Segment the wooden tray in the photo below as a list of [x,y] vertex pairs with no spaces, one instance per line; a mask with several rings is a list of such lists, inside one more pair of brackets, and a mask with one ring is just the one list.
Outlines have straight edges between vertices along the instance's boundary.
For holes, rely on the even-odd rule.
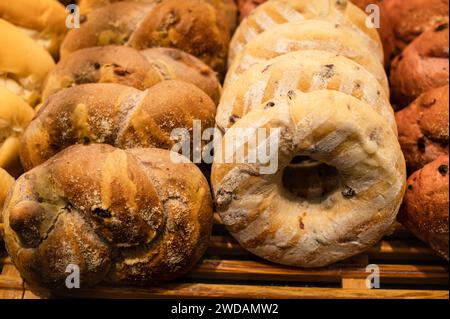
[[[317,269],[301,269],[272,264],[252,255],[243,249],[229,234],[216,216],[211,246],[200,263],[188,276],[171,283],[156,287],[146,288],[101,286],[91,289],[73,289],[66,296],[62,295],[55,297],[110,298],[422,298],[449,299],[448,282],[448,263],[438,257],[426,246],[401,227],[392,235],[383,239],[379,244],[363,254],[329,267]],[[0,299],[7,298],[29,299],[38,298],[23,281],[4,251],[0,257]],[[366,284],[367,273],[366,266],[370,264],[378,264],[380,271],[380,289],[367,289]]]

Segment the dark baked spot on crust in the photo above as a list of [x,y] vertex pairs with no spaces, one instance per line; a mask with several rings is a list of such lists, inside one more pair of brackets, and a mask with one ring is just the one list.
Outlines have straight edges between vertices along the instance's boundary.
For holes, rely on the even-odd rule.
[[438,170],[439,172],[442,176],[446,176],[448,172],[448,168],[449,169],[447,165],[443,164],[444,165],[439,166]]
[[94,69],[99,70],[101,66],[100,63],[96,62],[93,64]]
[[438,25],[435,29],[436,32],[439,32],[444,30],[448,28],[448,23],[446,23]]
[[233,114],[233,115],[230,116],[229,120],[231,124],[233,124],[237,122],[240,118],[239,116]]
[[108,211],[100,208],[95,208],[92,213],[98,217],[103,218],[111,218],[112,216],[111,212]]
[[87,145],[91,143],[89,142],[91,142],[89,137],[84,136],[83,139],[83,145]]
[[425,138],[423,137],[419,138],[419,139],[417,143],[418,148],[420,152],[424,153],[426,150]]
[[303,219],[300,215],[299,220],[299,225],[300,229],[304,230],[305,228],[303,221]]
[[407,190],[413,190],[413,185],[411,184],[410,185],[409,184],[407,188],[409,189]]
[[265,109],[267,109],[271,108],[275,106],[275,103],[273,102],[268,102],[265,107]]
[[289,90],[287,93],[288,98],[291,100],[295,97],[295,91],[293,90]]
[[344,191],[342,191],[342,195],[345,196],[343,197],[349,199],[355,197],[356,195],[356,194],[355,190],[350,187],[347,184],[344,188]]

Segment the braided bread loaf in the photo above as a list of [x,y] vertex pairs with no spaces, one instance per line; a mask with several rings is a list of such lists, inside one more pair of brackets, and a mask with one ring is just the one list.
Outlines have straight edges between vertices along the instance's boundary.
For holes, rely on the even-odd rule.
[[73,144],[103,143],[122,148],[147,147],[155,147],[169,149],[177,142],[171,139],[171,131],[176,128],[186,128],[193,134],[193,119],[199,120],[203,127],[214,127],[215,106],[212,100],[202,91],[192,84],[179,81],[163,81],[144,91],[122,85],[109,83],[93,84],[85,84],[63,90],[51,96],[43,105],[24,133],[21,142],[20,155],[24,168],[28,170],[42,163],[62,150]]
[[138,51],[130,47],[122,46],[106,46],[81,49],[69,55],[60,61],[47,77],[42,95],[44,100],[54,93],[62,89],[85,83],[116,83],[134,87],[140,90],[144,90],[164,80],[179,80],[194,84],[210,96],[217,105],[220,97],[220,84],[213,70],[196,58],[178,49],[166,48],[156,48]]
[[0,19],[0,37],[5,45],[0,46],[0,85],[7,88],[14,93],[21,97],[32,106],[36,105],[40,100],[40,93],[45,78],[47,74],[55,65],[51,55],[47,52],[21,30],[8,22],[4,20]]
[[35,113],[33,109],[19,97],[7,89],[0,86],[0,168],[3,168],[13,175],[18,176],[23,171],[20,163],[19,156],[20,138],[23,132],[32,119]]
[[178,48],[199,58],[219,73],[224,73],[225,69],[228,44],[230,36],[230,29],[227,18],[223,15],[218,13],[214,6],[203,0],[164,0],[148,2],[117,2],[100,8],[91,12],[86,18],[79,29],[70,30],[64,40],[61,49],[61,56],[64,57],[77,50],[88,47],[108,45],[112,44],[127,45],[140,50],[153,47],[171,47]]
[[[256,34],[248,33],[249,41],[235,57],[227,75],[216,119],[218,125],[225,133],[220,143],[216,144],[211,179],[218,211],[225,225],[244,248],[268,260],[284,264],[305,267],[325,266],[362,252],[374,244],[393,229],[405,189],[406,179],[406,165],[397,137],[397,130],[392,108],[389,103],[389,87],[383,67],[383,54],[376,31],[373,38],[360,27],[355,27],[363,14],[356,8],[355,15],[336,12],[334,18],[310,9],[331,1],[290,1],[270,0],[254,10],[247,20],[254,23]],[[264,23],[269,12],[265,8],[291,8],[292,3],[303,4],[308,20],[284,23],[290,19],[279,18],[279,23]],[[270,13],[272,17],[297,16],[296,11],[279,9]],[[345,1],[335,1],[335,5],[342,6],[341,11],[353,7]],[[235,37],[241,37],[239,30]]]
[[35,168],[18,179],[5,205],[3,216],[6,248],[14,264],[28,283],[45,288],[65,288],[68,267],[75,265],[79,268],[81,288],[91,286],[103,281],[119,284],[136,285],[152,284],[173,279],[189,271],[206,250],[211,232],[212,218],[212,203],[207,182],[197,167],[191,163],[174,165],[169,157],[178,155],[159,149],[142,149],[120,150],[108,145],[97,144],[88,146],[79,145],[66,149],[41,166]]

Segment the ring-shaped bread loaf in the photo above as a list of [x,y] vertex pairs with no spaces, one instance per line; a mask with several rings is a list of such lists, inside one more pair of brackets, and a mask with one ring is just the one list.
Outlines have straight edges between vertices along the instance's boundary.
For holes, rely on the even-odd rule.
[[354,96],[364,102],[378,113],[384,116],[395,132],[397,131],[393,109],[382,87],[376,80],[373,75],[356,63],[343,56],[337,56],[332,53],[324,51],[306,50],[302,51],[296,51],[277,57],[266,62],[253,65],[240,76],[238,81],[232,82],[223,93],[216,117],[216,123],[223,132],[250,111],[278,96],[283,96],[292,89],[307,92],[324,89],[335,90]]
[[383,48],[376,29],[367,27],[366,22],[367,17],[365,13],[349,1],[345,0],[271,0],[260,5],[255,9],[244,19],[236,30],[230,43],[230,47],[228,61],[230,65],[243,49],[247,43],[253,39],[259,34],[277,25],[292,22],[298,22],[311,19],[324,20],[344,25],[352,29],[359,34],[369,48],[383,60]]
[[[405,189],[406,175],[405,162],[397,138],[384,118],[355,98],[337,91],[321,90],[308,93],[294,91],[248,113],[226,132],[216,150],[212,171],[212,182],[217,208],[225,225],[242,246],[260,257],[282,264],[306,267],[324,266],[360,253],[375,243],[392,230]],[[311,198],[296,196],[283,186],[283,171],[297,156],[307,156],[313,160],[335,168],[338,172],[337,185],[321,197]],[[271,152],[270,156],[278,165],[275,174],[263,174],[262,168],[270,167],[258,157],[251,159],[249,154],[273,144],[272,135],[279,131],[276,152]],[[250,133],[247,140],[242,140],[242,129]],[[260,138],[259,128],[266,131],[266,138]],[[257,135],[256,143],[249,143]],[[242,158],[237,160],[238,154],[244,154]]]
[[260,34],[247,44],[240,54],[236,57],[229,69],[225,81],[224,88],[240,78],[240,74],[247,70],[253,64],[264,62],[275,57],[294,51],[309,50],[321,50],[344,56],[354,61],[364,67],[373,74],[383,87],[389,97],[389,89],[387,77],[382,62],[376,53],[370,49],[359,34],[347,26],[327,21],[315,20],[304,20],[306,21],[282,24],[274,27]]

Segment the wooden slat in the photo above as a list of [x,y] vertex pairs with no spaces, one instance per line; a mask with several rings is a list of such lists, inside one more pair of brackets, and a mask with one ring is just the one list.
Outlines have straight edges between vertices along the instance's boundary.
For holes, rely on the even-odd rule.
[[358,289],[316,288],[267,286],[210,284],[188,284],[170,284],[152,288],[118,288],[100,287],[96,289],[88,290],[75,290],[59,295],[61,297],[104,298],[246,298],[259,299],[263,298],[286,299],[298,299],[302,298],[315,299],[327,299],[331,298],[346,299],[374,299],[379,298],[383,299],[387,298],[398,299],[449,299],[449,291],[410,290]]
[[[305,269],[283,266],[270,263],[264,261],[230,260],[203,260],[188,276],[189,278],[204,279],[237,280],[274,281],[303,282],[327,282],[334,283],[339,282],[344,278],[367,278],[366,265],[350,264],[338,264],[324,268],[312,269]],[[438,284],[448,282],[448,269],[443,266],[427,265],[378,265],[380,268],[381,282],[387,283],[412,284]]]

